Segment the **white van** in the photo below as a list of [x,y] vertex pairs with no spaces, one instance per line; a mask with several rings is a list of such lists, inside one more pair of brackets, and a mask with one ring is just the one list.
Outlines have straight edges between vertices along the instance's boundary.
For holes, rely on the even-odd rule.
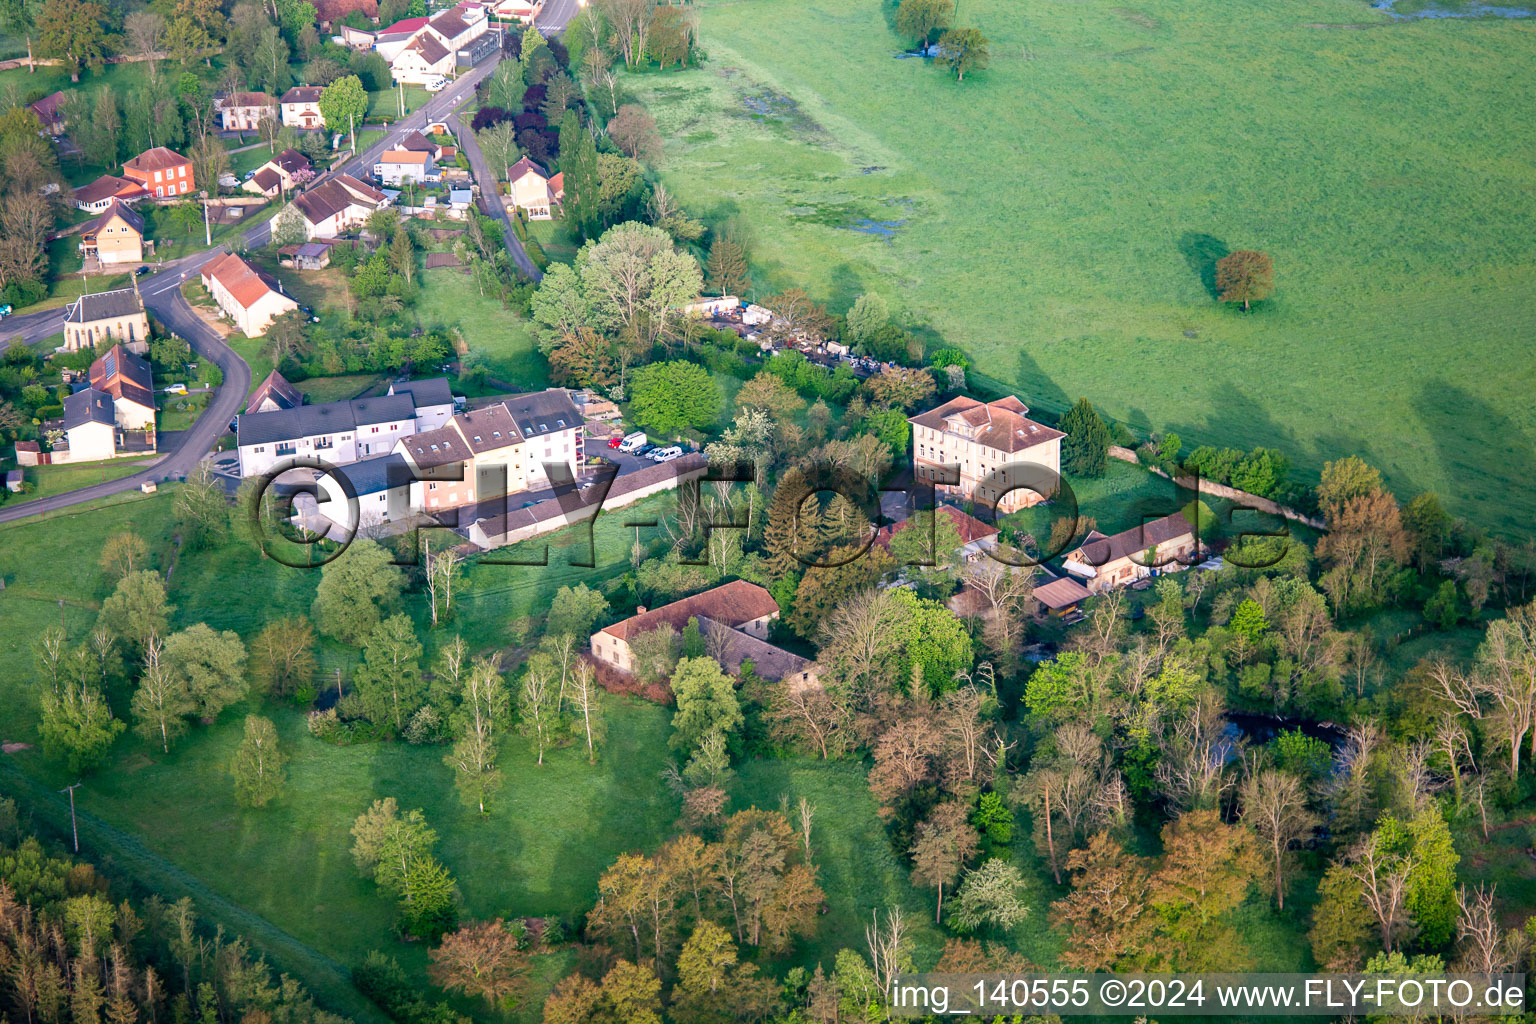
[[642,431],[638,431],[625,436],[621,441],[618,447],[618,450],[626,453],[631,452],[647,443],[647,437],[646,433]]
[[441,91],[448,83],[448,79],[442,76],[435,76],[426,80],[423,84],[427,91],[433,93]]

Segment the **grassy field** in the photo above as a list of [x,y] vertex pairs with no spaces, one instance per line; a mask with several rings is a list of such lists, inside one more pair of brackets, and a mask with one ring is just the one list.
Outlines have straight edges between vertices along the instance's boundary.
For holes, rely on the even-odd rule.
[[421,272],[420,293],[415,307],[419,321],[424,328],[458,330],[471,351],[483,352],[492,376],[528,390],[548,387],[548,369],[546,361],[536,348],[528,323],[495,298],[481,295],[472,277],[456,268],[442,268]]
[[10,500],[32,500],[131,475],[144,469],[141,459],[113,459],[87,463],[34,467],[25,470],[27,482],[32,488],[26,495],[14,497]]
[[[440,748],[388,743],[338,747],[311,738],[300,711],[268,705],[289,755],[289,786],[277,804],[261,812],[234,807],[227,767],[251,703],[230,709],[212,726],[196,728],[166,756],[131,734],[117,743],[109,768],[93,775],[79,795],[82,813],[143,848],[143,860],[184,871],[190,883],[260,919],[275,932],[256,941],[292,943],[308,957],[317,985],[373,948],[387,948],[415,971],[424,966],[425,950],[391,938],[392,906],[353,867],[349,854],[351,821],[374,798],[393,795],[406,807],[421,806],[442,837],[439,852],[459,882],[468,916],[571,916],[592,906],[599,874],[624,850],[655,850],[672,832],[678,803],[657,777],[666,763],[670,710],[629,698],[606,697],[609,738],[596,767],[574,746],[553,750],[538,767],[527,739],[509,736],[502,751],[508,786],[484,819],[458,801]],[[319,574],[277,567],[240,541],[181,558],[175,550],[169,513],[174,489],[150,497],[132,496],[93,509],[0,527],[0,575],[6,582],[0,657],[21,668],[0,678],[0,739],[35,742],[35,688],[30,638],[61,619],[74,639],[85,637],[110,587],[94,565],[102,540],[121,529],[133,529],[150,541],[156,568],[170,571],[169,591],[178,628],[198,620],[248,636],[272,617],[306,613]],[[841,945],[858,944],[869,910],[897,903],[913,911],[919,952],[925,963],[936,957],[943,937],[923,921],[929,910],[886,841],[859,765],[792,760],[745,762],[733,789],[733,807],[771,807],[806,796],[818,809],[813,839],[830,903],[817,940],[797,952],[799,962],[827,962]],[[595,526],[596,568],[569,565],[586,547],[580,538],[551,537],[548,569],[478,563],[468,568],[452,626],[427,632],[421,599],[408,599],[430,653],[456,631],[481,650],[506,647],[509,621],[545,608],[556,586],[580,580],[596,583],[627,568],[628,520],[654,513],[658,498],[620,512],[600,516]],[[34,749],[7,759],[46,793],[71,779]],[[356,652],[328,644],[321,651],[323,672],[349,665]],[[554,964],[536,972],[547,988]],[[1044,935],[1044,918],[1024,930]]]
[[[1098,0],[1021,8],[1004,0],[967,0],[960,17],[991,37],[992,67],[957,84],[920,60],[892,60],[904,43],[889,27],[891,3],[757,1],[699,5],[704,69],[627,77],[624,85],[651,109],[668,143],[663,175],[692,209],[715,220],[737,217],[750,240],[758,293],[797,283],[842,311],[864,289],[879,291],[946,342],[966,347],[991,379],[1042,410],[1059,411],[1081,394],[1137,429],[1178,430],[1188,447],[1201,443],[1282,446],[1304,472],[1352,451],[1378,464],[1402,495],[1435,489],[1455,511],[1508,531],[1536,519],[1536,412],[1525,398],[1536,386],[1530,294],[1536,285],[1536,167],[1521,156],[1536,146],[1536,125],[1514,99],[1536,85],[1536,25],[1511,19],[1393,21],[1360,0],[1298,0],[1235,11],[1216,0]],[[1213,301],[1213,260],[1237,247],[1270,251],[1277,267],[1277,294],[1245,316]]]

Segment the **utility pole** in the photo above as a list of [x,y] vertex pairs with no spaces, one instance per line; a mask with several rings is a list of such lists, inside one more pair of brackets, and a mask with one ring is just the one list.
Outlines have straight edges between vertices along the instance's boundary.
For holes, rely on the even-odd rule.
[[70,801],[71,819],[73,843],[73,848],[75,853],[79,853],[78,834],[75,809],[74,790],[83,783],[78,781],[59,791],[68,793]]
[[355,121],[355,117],[353,113],[349,112],[349,133],[351,141],[351,150],[353,155],[356,156]]
[[203,202],[205,226],[205,245],[211,246],[211,228],[208,210],[208,203],[205,199]]

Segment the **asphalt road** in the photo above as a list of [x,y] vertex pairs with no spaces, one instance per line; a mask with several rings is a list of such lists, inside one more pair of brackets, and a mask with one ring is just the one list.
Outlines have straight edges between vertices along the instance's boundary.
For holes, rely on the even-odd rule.
[[[174,333],[186,339],[195,353],[221,367],[225,382],[216,392],[212,403],[187,431],[180,432],[175,448],[160,455],[157,464],[130,476],[33,501],[7,503],[0,507],[0,523],[55,511],[137,489],[145,482],[161,482],[186,476],[212,449],[252,388],[250,368],[217,333],[195,314],[180,293],[182,282],[195,278],[206,263],[225,252],[223,245],[167,263],[138,282],[147,309]],[[392,126],[384,138],[340,167],[344,173],[368,173],[382,152],[409,131],[417,130],[432,121],[448,120],[453,110],[471,97],[475,85],[493,71],[500,58],[500,52],[460,77],[425,105]],[[0,334],[14,331],[14,338],[31,342],[62,330],[63,308],[9,318],[0,325]],[[510,251],[519,266],[536,278],[539,274],[517,240],[502,208],[500,217]],[[485,163],[467,130],[458,132],[479,181],[494,183],[495,178],[483,173]],[[252,248],[266,245],[270,237],[270,220],[254,226],[244,233],[245,242]],[[549,0],[545,8],[555,7],[559,28],[579,9],[575,0]],[[493,183],[491,207],[500,210],[500,198]],[[540,29],[548,27],[541,16]],[[566,5],[570,13],[560,14]]]
[[32,344],[53,334],[62,332],[68,307],[64,306],[32,313],[7,317],[0,321],[0,335],[5,336],[5,343],[1,347],[7,347],[12,344]]
[[580,10],[583,5],[579,0],[547,0],[534,21],[544,36],[551,36],[559,33]]

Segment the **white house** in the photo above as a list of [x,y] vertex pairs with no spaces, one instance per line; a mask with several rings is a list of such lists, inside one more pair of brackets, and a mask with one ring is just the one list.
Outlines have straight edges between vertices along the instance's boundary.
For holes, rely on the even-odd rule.
[[414,152],[403,150],[390,150],[383,153],[374,168],[375,175],[384,185],[399,186],[410,182],[419,184],[439,180],[432,154],[425,152]]
[[113,458],[116,454],[116,438],[117,430],[114,414],[114,402],[111,396],[94,388],[87,388],[66,397],[64,401],[64,415],[65,431],[68,441],[69,461],[74,462]]
[[340,174],[320,185],[306,191],[294,199],[293,203],[303,217],[307,239],[332,238],[362,226],[370,214],[387,200],[383,193],[347,174]]
[[411,396],[415,409],[415,432],[419,433],[440,428],[454,415],[454,401],[447,379],[441,377],[422,380],[392,382],[387,393],[391,395],[404,394]]
[[399,53],[427,23],[427,17],[417,17],[401,20],[381,29],[376,33],[372,46],[386,61],[391,63]]
[[263,336],[272,320],[283,313],[298,308],[296,301],[282,293],[276,281],[232,253],[216,258],[204,267],[201,277],[203,284],[223,312],[232,319],[243,334],[251,338]]
[[302,129],[318,129],[324,127],[324,119],[319,107],[319,102],[323,87],[304,85],[291,88],[280,98],[281,118],[282,124]]
[[[411,471],[399,454],[391,454],[338,467],[335,471],[317,474],[316,482],[316,512],[331,524],[340,527],[343,535],[367,534],[388,523],[411,515],[410,494]],[[348,497],[348,485],[356,502],[355,509]]]
[[[416,433],[418,411],[412,390],[399,384],[401,391],[383,396],[239,415],[236,430],[241,475],[247,477],[265,473],[283,459],[298,456],[318,457],[336,466],[387,455],[398,440]],[[424,408],[423,422],[432,422],[440,413],[440,396],[448,388],[444,379],[440,389],[431,382],[412,382],[426,385],[421,391]]]
[[220,117],[222,129],[226,131],[250,131],[258,129],[262,121],[269,118],[276,120],[280,117],[277,100],[263,92],[236,92],[216,100],[215,105]]
[[154,428],[156,414],[151,369],[146,361],[120,344],[115,344],[102,355],[93,361],[88,372],[90,389],[106,395],[112,404],[114,424],[125,429]]
[[414,84],[424,84],[436,78],[450,76],[455,68],[454,51],[443,45],[441,38],[424,29],[400,48],[390,63],[392,79],[397,83]]
[[[508,188],[515,205],[524,211],[530,219],[551,219],[551,209],[558,201],[554,184],[556,178],[563,186],[563,175],[558,174],[552,179],[540,165],[523,156],[509,169]],[[563,196],[563,187],[559,190]]]

